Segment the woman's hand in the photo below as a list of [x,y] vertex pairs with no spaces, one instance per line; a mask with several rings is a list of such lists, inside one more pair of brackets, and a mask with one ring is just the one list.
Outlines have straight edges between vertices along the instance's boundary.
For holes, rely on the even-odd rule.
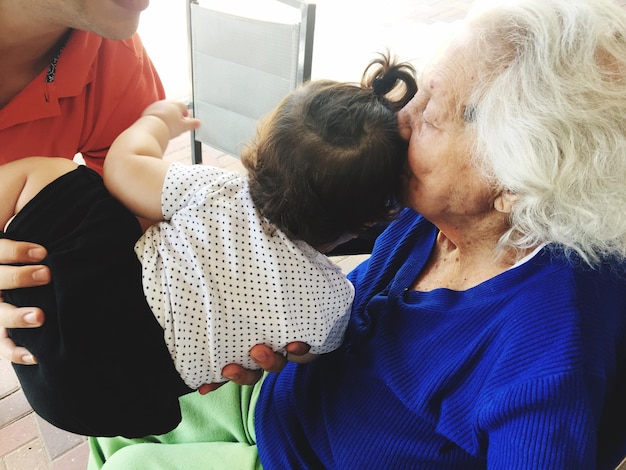
[[[36,263],[42,260],[47,254],[46,250],[39,245],[27,242],[18,242],[7,239],[0,239],[0,290],[44,285],[50,282],[50,271],[46,266],[29,264],[22,266],[13,266],[10,264]],[[0,354],[13,362],[20,364],[35,364],[36,360],[29,351],[22,347],[19,347],[9,338],[7,328],[29,328],[42,326],[44,319],[44,315],[40,308],[23,307],[19,308],[4,302],[0,292]]]
[[[307,344],[300,342],[293,342],[286,345],[287,357],[279,353],[275,353],[271,348],[265,345],[261,344],[254,346],[250,351],[251,357],[262,370],[252,370],[246,369],[237,364],[229,364],[222,369],[222,375],[231,381],[241,385],[253,385],[261,378],[263,371],[277,373],[281,371],[285,366],[288,360],[295,362],[307,362],[314,359],[317,355],[309,354],[308,352],[310,348]],[[197,391],[203,395],[215,390],[220,387],[223,383],[203,384]]]

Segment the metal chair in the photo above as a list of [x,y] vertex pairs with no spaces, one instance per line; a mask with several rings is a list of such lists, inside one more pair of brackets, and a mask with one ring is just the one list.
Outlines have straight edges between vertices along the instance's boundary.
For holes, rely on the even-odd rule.
[[202,121],[202,126],[191,133],[192,145],[192,163],[202,163],[202,143],[224,152],[238,157],[242,146],[254,136],[258,120],[273,109],[281,99],[298,85],[310,79],[315,18],[315,4],[299,0],[253,0],[257,13],[249,15],[251,8],[246,8],[246,13],[227,11],[242,3],[237,0],[229,0],[226,7],[212,5],[210,1],[188,0],[188,18],[190,53],[191,99],[190,107],[194,115]]

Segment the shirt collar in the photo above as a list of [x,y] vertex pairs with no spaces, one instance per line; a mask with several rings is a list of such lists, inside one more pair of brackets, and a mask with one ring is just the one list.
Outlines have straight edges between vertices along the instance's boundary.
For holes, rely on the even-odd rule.
[[98,52],[103,40],[99,35],[79,30],[73,30],[57,58],[53,81],[47,81],[50,65],[36,77],[16,96],[0,110],[0,129],[27,122],[60,115],[59,99],[69,97],[77,96],[82,93],[84,88],[94,77],[94,65],[98,57]]

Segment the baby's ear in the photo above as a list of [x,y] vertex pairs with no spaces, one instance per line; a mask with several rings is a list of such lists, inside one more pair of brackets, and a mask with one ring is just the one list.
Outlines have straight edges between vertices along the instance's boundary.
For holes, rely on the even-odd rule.
[[496,197],[494,200],[494,208],[499,212],[508,214],[512,212],[512,208],[518,199],[518,195],[510,191],[506,190],[502,190]]

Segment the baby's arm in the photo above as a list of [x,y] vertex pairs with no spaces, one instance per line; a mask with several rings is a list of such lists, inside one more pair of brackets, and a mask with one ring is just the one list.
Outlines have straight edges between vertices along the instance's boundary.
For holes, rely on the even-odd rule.
[[164,100],[151,104],[136,122],[119,136],[111,146],[104,163],[104,181],[107,189],[136,215],[151,220],[159,220],[163,218],[161,207],[161,195],[163,184],[169,163],[161,160],[170,139],[199,126],[199,120],[189,117],[187,108],[183,103]]

